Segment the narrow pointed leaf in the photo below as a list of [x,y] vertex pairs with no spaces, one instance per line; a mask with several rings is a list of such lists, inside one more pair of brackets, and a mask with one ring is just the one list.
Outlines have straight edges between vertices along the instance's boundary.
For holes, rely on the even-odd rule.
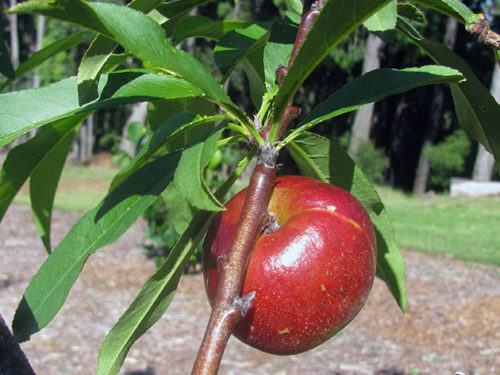
[[467,24],[472,23],[476,20],[476,15],[459,0],[412,0],[412,2],[428,7],[446,15],[457,19],[460,23]]
[[167,18],[171,18],[179,15],[186,14],[194,8],[205,4],[216,0],[172,0],[174,1],[169,1],[158,6],[157,10]]
[[263,59],[265,68],[265,82],[274,83],[276,79],[276,69],[281,65],[287,66],[290,54],[291,54],[296,35],[298,30],[297,25],[285,22],[276,22],[272,27],[269,39],[265,46]]
[[[97,92],[98,78],[109,59],[118,45],[115,41],[110,40],[102,35],[98,35],[94,40],[87,50],[79,65],[78,72],[78,84],[79,100],[80,104],[85,104],[97,98]],[[134,9],[147,13],[161,2],[161,0],[135,0],[126,5]]]
[[377,244],[377,275],[385,282],[400,308],[405,312],[406,308],[405,269],[404,262],[394,238],[394,230],[389,217],[380,198],[368,179],[361,170],[342,149],[339,144],[314,133],[305,133],[286,146],[303,174],[340,187],[350,192],[361,202],[369,214],[375,229]]
[[139,71],[131,71],[104,75],[100,81],[99,90],[99,99],[85,106],[80,106],[78,102],[77,85],[76,77],[66,79],[45,87],[4,94],[0,95],[0,147],[4,146],[21,135],[35,128],[76,113],[123,104],[149,100],[156,98],[169,99],[201,96],[202,92],[187,81],[174,77],[149,74]]
[[190,145],[192,136],[205,131],[204,128],[216,121],[224,119],[224,116],[211,116],[201,118],[192,113],[181,112],[163,122],[153,133],[146,143],[132,160],[127,167],[114,177],[109,189],[112,190],[116,187],[129,176],[148,162],[160,151],[165,152],[165,148],[170,152],[185,148]]
[[56,18],[82,26],[101,33],[109,37],[112,37],[112,33],[108,30],[106,26],[96,14],[89,4],[82,0],[60,0],[56,1],[50,0],[33,0],[18,4],[10,9],[8,13],[27,14],[38,14]]
[[110,193],[101,203],[82,217],[73,227],[55,250],[47,259],[32,279],[25,292],[22,300],[16,311],[13,323],[13,331],[17,341],[23,341],[29,339],[30,335],[40,330],[48,324],[56,314],[63,304],[73,284],[76,280],[88,257],[99,248],[113,242],[123,234],[157,198],[171,181],[180,156],[176,153],[164,156],[147,165],[128,178],[117,188]]
[[[187,229],[173,248],[165,262],[145,283],[132,303],[107,335],[101,346],[99,354],[96,375],[114,375],[118,372],[130,348],[136,340],[144,334],[165,312],[173,298],[178,282],[187,260],[202,239],[204,234],[208,227],[209,221],[214,213],[207,211],[200,211],[196,215]],[[242,160],[231,176],[215,193],[216,199],[223,199],[226,194],[248,164],[252,156]]]
[[[143,13],[125,7],[112,4],[92,3],[90,5],[100,19],[104,22],[115,38],[121,45],[139,58],[145,60],[153,65],[164,69],[187,80],[200,88],[215,101],[231,103],[230,99],[225,93],[223,89],[201,63],[185,52],[177,49],[167,41],[163,29]],[[134,30],[133,34],[129,30]]]
[[63,51],[90,40],[96,33],[89,31],[82,31],[69,35],[58,40],[36,52],[16,69],[16,78],[32,70],[50,58]]
[[269,23],[263,23],[261,24],[255,24],[243,29],[234,30],[228,33],[218,42],[214,52],[214,59],[217,66],[223,75],[224,76],[223,81],[227,79],[237,64],[243,59],[254,51],[264,46],[269,36],[269,30],[271,26]]
[[391,95],[404,92],[421,86],[433,84],[458,82],[464,79],[458,70],[442,66],[431,65],[415,68],[409,68],[400,70],[394,69],[380,69],[369,72],[362,76],[354,80],[335,92],[313,110],[304,121],[285,141],[292,139],[297,135],[304,131],[309,129],[315,125],[326,120],[357,109],[363,106],[383,99]]
[[8,207],[20,189],[34,171],[48,158],[50,159],[53,153],[57,153],[60,146],[66,139],[71,138],[71,134],[73,130],[87,114],[81,114],[67,119],[60,120],[48,126],[41,131],[34,137],[25,143],[17,146],[9,152],[0,172],[0,222],[3,217]]
[[126,49],[139,58],[144,60],[153,65],[164,69],[173,74],[184,78],[199,87],[216,102],[232,105],[231,101],[222,88],[200,62],[187,53],[177,49],[167,41],[164,30],[154,21],[142,12],[126,7],[108,3],[86,3],[80,0],[62,0],[55,3],[50,0],[42,0],[23,3],[13,8],[13,12],[24,13],[39,13],[75,23],[99,32],[108,37],[114,39]]
[[205,183],[203,174],[205,168],[210,161],[216,149],[216,144],[222,132],[222,128],[219,127],[214,129],[199,141],[190,147],[186,148],[182,153],[179,163],[179,167],[175,173],[174,182],[177,189],[188,202],[196,208],[204,210],[214,211],[218,211],[222,210],[223,206],[213,195]]
[[[77,131],[76,126],[65,134],[44,157],[40,159],[36,168],[33,172],[30,179],[30,190],[31,206],[35,225],[46,250],[49,254],[51,251],[51,221],[53,205],[57,187],[68,153],[73,145],[73,141]],[[80,116],[73,116],[62,121],[72,122],[76,124],[80,123]],[[31,148],[31,152],[35,151]]]
[[244,28],[249,26],[250,22],[236,20],[214,21],[207,17],[201,16],[193,16],[185,18],[179,23],[174,32],[172,38],[174,43],[177,44],[182,42],[187,38],[193,37],[206,38],[218,41],[226,34],[232,30]]
[[95,38],[87,50],[80,63],[78,70],[78,87],[79,103],[82,105],[90,102],[94,100],[98,97],[98,78],[104,66],[118,45],[115,41],[100,35]]
[[329,52],[347,36],[358,27],[370,16],[392,0],[327,0],[296,57],[278,92],[275,102],[275,121],[279,122],[283,114],[285,109],[297,90],[318,64],[327,56]]

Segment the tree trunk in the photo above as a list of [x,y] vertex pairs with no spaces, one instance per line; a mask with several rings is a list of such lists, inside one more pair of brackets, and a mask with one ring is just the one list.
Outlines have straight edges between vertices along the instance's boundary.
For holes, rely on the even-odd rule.
[[[487,151],[483,145],[479,143],[478,151],[475,162],[472,176],[473,180],[480,181],[490,181],[492,174],[495,161],[493,155]],[[500,103],[500,69],[499,65],[496,61],[493,73],[491,87],[491,93],[494,98]]]
[[[428,120],[425,127],[424,139],[414,180],[413,193],[419,195],[424,194],[427,188],[427,184],[430,168],[430,163],[427,150],[433,145],[437,132],[438,132],[444,103],[444,89],[440,86],[435,86],[433,90],[433,98]],[[453,49],[455,44],[458,26],[458,22],[453,18],[448,18],[444,39],[444,43],[448,48]]]
[[79,144],[78,146],[79,150],[78,161],[82,162],[88,159],[92,156],[92,151],[94,139],[93,132],[93,123],[94,115],[92,114],[87,117],[87,118],[82,124],[80,128],[79,139]]
[[[369,104],[357,110],[351,132],[350,142],[348,148],[348,152],[352,155],[354,155],[358,152],[360,143],[364,141],[368,141],[372,124],[372,120],[374,109],[374,104]],[[384,43],[381,39],[374,34],[370,33],[367,39],[366,45],[365,56],[362,69],[362,75],[370,71],[380,68],[380,64],[379,51],[382,47]]]
[[142,103],[137,103],[132,106],[132,111],[127,120],[124,126],[122,131],[119,149],[128,153],[129,155],[134,156],[136,149],[136,144],[129,140],[127,136],[129,127],[133,122],[138,122],[143,124],[146,122],[147,110],[147,102],[140,102]]
[[[18,18],[17,14],[13,13],[8,15],[9,19],[10,33],[10,43],[12,63],[15,70],[19,65],[19,46],[18,23]],[[16,5],[16,0],[10,0],[10,9]]]
[[[36,34],[36,41],[35,50],[34,52],[41,50],[43,46],[43,41],[45,30],[45,17],[41,15],[37,15]],[[40,86],[40,77],[36,69],[33,76],[33,87],[36,88]]]

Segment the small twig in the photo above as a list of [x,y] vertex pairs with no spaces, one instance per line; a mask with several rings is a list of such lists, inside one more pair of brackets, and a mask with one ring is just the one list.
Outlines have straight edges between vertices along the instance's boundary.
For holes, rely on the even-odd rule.
[[268,141],[264,146],[260,146],[257,165],[254,170],[248,187],[246,199],[237,226],[234,239],[228,256],[218,260],[219,275],[218,284],[211,316],[192,373],[198,375],[216,374],[227,342],[231,334],[232,328],[246,312],[251,305],[254,295],[240,296],[248,260],[257,238],[267,221],[267,207],[272,190],[276,173],[276,167],[277,153],[272,145]]
[[466,30],[474,36],[478,42],[492,47],[496,49],[500,49],[500,35],[497,33],[491,30],[488,22],[485,15],[481,14],[479,19],[474,23],[466,26]]
[[323,0],[316,0],[312,5],[310,9],[303,15],[296,38],[292,51],[288,64],[289,69],[294,60],[308,33],[314,22],[319,14],[321,9],[323,6]]
[[14,338],[0,313],[0,374],[5,375],[35,375],[35,374],[28,360],[19,345]]

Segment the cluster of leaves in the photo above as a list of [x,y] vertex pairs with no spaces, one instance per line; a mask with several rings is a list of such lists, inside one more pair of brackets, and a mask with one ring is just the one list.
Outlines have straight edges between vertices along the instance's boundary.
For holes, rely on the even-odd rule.
[[470,148],[470,141],[462,130],[459,129],[450,134],[441,142],[432,146],[427,150],[423,150],[428,153],[431,168],[433,172],[430,178],[430,183],[434,188],[442,190],[449,188],[450,175],[462,172],[464,168],[465,158]]
[[[498,159],[500,155],[500,137],[497,124],[500,108],[485,87],[481,85],[465,62],[441,44],[423,38],[413,23],[424,21],[423,13],[413,4],[387,0],[327,0],[281,85],[275,79],[276,68],[288,61],[300,17],[300,2],[292,1],[284,19],[272,22],[219,21],[187,14],[194,8],[212,0],[134,0],[127,6],[79,0],[37,0],[19,4],[11,12],[46,15],[71,22],[87,30],[57,41],[35,54],[14,72],[2,53],[0,72],[13,79],[58,52],[90,38],[94,38],[79,66],[78,76],[65,79],[42,88],[0,95],[0,148],[33,129],[39,130],[36,136],[10,151],[0,173],[0,218],[24,183],[29,180],[34,219],[49,255],[29,284],[15,315],[12,330],[19,341],[25,340],[48,324],[60,308],[89,256],[100,248],[114,241],[163,194],[170,203],[176,193],[189,205],[192,217],[186,219],[178,229],[182,234],[161,266],[145,283],[136,298],[108,334],[101,347],[97,367],[98,374],[112,374],[118,371],[131,345],[160,318],[171,302],[185,265],[203,237],[211,217],[223,207],[221,201],[255,154],[253,149],[239,160],[237,167],[214,192],[209,185],[204,173],[217,150],[252,136],[257,145],[264,142],[253,122],[224,91],[223,86],[237,65],[242,67],[250,82],[251,98],[263,126],[271,126],[270,139],[275,142],[283,113],[296,92],[317,65],[345,38],[362,25],[372,31],[395,30],[416,44],[439,65],[372,71],[352,81],[332,94],[309,113],[275,146],[279,150],[286,147],[304,174],[342,187],[356,196],[368,211],[376,229],[378,252],[377,274],[386,284],[400,307],[405,310],[404,263],[394,240],[393,229],[383,203],[365,175],[334,140],[309,132],[318,124],[394,94],[425,85],[444,83],[450,84],[461,125],[469,135],[484,144]],[[150,101],[147,138],[137,154],[123,170],[116,175],[104,200],[83,216],[53,251],[50,241],[50,220],[56,186],[73,138],[81,121],[94,111],[140,101]],[[192,36],[216,41],[213,57],[222,78],[219,82],[198,60],[174,46]],[[467,24],[474,23],[477,17],[457,0],[420,0],[412,2],[430,7]],[[144,69],[117,70],[122,62],[131,55],[143,62]],[[119,44],[126,52],[114,53]]]

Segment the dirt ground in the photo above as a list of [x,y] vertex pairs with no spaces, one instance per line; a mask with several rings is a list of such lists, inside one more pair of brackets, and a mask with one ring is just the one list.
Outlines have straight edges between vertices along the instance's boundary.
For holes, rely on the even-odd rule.
[[[499,267],[480,265],[404,251],[407,270],[408,314],[401,314],[383,283],[377,280],[367,305],[358,316],[341,334],[315,349],[300,355],[285,357],[267,355],[247,346],[234,339],[230,339],[220,370],[221,375],[269,374],[278,375],[313,374],[372,374],[401,375],[427,374],[438,375],[461,373],[469,375],[500,374],[500,271]],[[145,258],[140,246],[143,224],[137,222],[120,240],[91,256],[63,308],[50,325],[22,346],[38,375],[52,374],[93,374],[99,346],[108,331],[131,301],[154,268],[153,262]],[[153,328],[133,346],[120,373],[126,375],[189,374],[209,315],[209,307],[205,297],[201,274],[183,276],[176,297],[167,312]],[[45,254],[33,226],[29,207],[12,206],[0,226],[0,312],[9,323],[27,283],[43,261]],[[78,218],[77,214],[56,212],[53,225],[54,244],[58,242]]]

